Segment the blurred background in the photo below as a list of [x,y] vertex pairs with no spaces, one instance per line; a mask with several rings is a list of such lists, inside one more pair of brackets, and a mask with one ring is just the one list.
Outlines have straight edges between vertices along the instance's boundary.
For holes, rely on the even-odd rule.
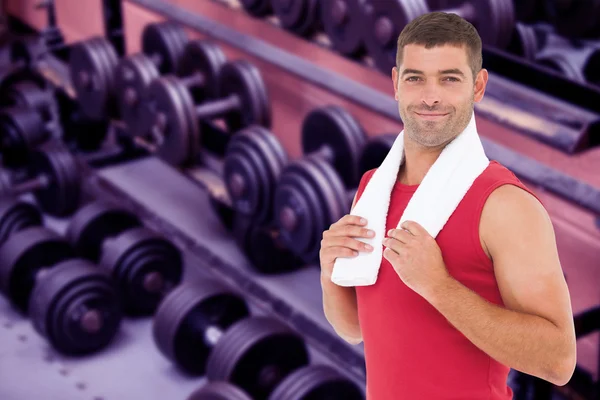
[[348,211],[362,173],[381,164],[401,126],[391,80],[398,34],[410,20],[433,9],[458,13],[476,26],[484,43],[484,65],[490,76],[484,100],[476,105],[477,124],[487,156],[510,169],[541,198],[553,221],[561,263],[569,286],[578,339],[578,368],[569,384],[559,388],[512,370],[508,381],[517,399],[598,399],[598,327],[600,236],[600,150],[600,1],[518,0],[34,0],[2,1],[0,44],[0,157],[0,400],[48,399],[72,400],[161,399],[364,399],[365,365],[362,345],[352,346],[337,336],[323,315],[318,254],[322,232]]

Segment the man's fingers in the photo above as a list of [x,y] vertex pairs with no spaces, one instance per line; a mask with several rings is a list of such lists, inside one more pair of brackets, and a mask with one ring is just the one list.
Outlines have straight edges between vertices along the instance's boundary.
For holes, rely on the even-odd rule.
[[340,236],[333,236],[322,240],[321,245],[323,248],[332,247],[346,247],[354,250],[361,251],[370,251],[374,248],[368,244],[356,239],[350,237]]
[[332,259],[333,260],[340,257],[354,257],[358,256],[359,252],[350,248],[341,246],[335,246],[333,247],[329,247],[325,248],[322,252],[324,258]]
[[330,229],[332,229],[345,225],[356,225],[363,226],[367,224],[367,221],[365,220],[361,217],[354,215],[347,214],[341,218],[333,224],[331,225]]

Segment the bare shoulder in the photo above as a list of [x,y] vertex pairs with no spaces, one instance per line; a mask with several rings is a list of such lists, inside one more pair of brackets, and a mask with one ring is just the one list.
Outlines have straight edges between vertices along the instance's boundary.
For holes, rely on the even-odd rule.
[[480,220],[479,231],[482,247],[489,258],[493,260],[494,250],[499,251],[505,247],[500,241],[506,234],[516,238],[520,233],[527,236],[535,231],[541,231],[553,236],[554,234],[550,217],[542,204],[529,192],[515,185],[505,184],[497,188],[489,195],[483,208]]
[[480,227],[480,234],[491,257],[497,284],[505,306],[510,309],[540,316],[552,322],[558,327],[565,330],[566,334],[572,332],[572,319],[570,298],[559,257],[553,225],[547,210],[532,194],[514,185],[509,184],[498,187],[489,197],[482,212]]

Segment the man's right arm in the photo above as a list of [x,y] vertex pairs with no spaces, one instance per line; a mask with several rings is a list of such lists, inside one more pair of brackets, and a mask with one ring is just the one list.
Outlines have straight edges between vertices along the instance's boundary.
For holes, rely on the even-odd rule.
[[[362,342],[362,334],[359,323],[357,306],[356,291],[354,287],[342,287],[332,282],[330,276],[321,275],[321,283],[323,295],[323,305],[326,318],[340,337],[351,344],[358,344]],[[355,195],[351,208],[353,208],[357,199]]]

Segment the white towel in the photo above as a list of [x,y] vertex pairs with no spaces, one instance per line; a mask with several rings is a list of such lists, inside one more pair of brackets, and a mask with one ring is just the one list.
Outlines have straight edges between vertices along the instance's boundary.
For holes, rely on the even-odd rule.
[[[410,200],[399,221],[398,228],[405,220],[411,220],[420,224],[435,238],[478,176],[486,169],[489,163],[477,131],[474,114],[465,130],[445,147],[438,158],[429,170]],[[351,213],[368,219],[367,228],[375,230],[375,237],[358,239],[373,246],[374,250],[370,253],[362,251],[355,257],[335,259],[331,281],[340,286],[365,286],[375,284],[383,255],[383,240],[387,235],[386,224],[391,192],[397,179],[398,170],[404,159],[404,129],[395,140],[391,149],[382,163],[372,176]]]

